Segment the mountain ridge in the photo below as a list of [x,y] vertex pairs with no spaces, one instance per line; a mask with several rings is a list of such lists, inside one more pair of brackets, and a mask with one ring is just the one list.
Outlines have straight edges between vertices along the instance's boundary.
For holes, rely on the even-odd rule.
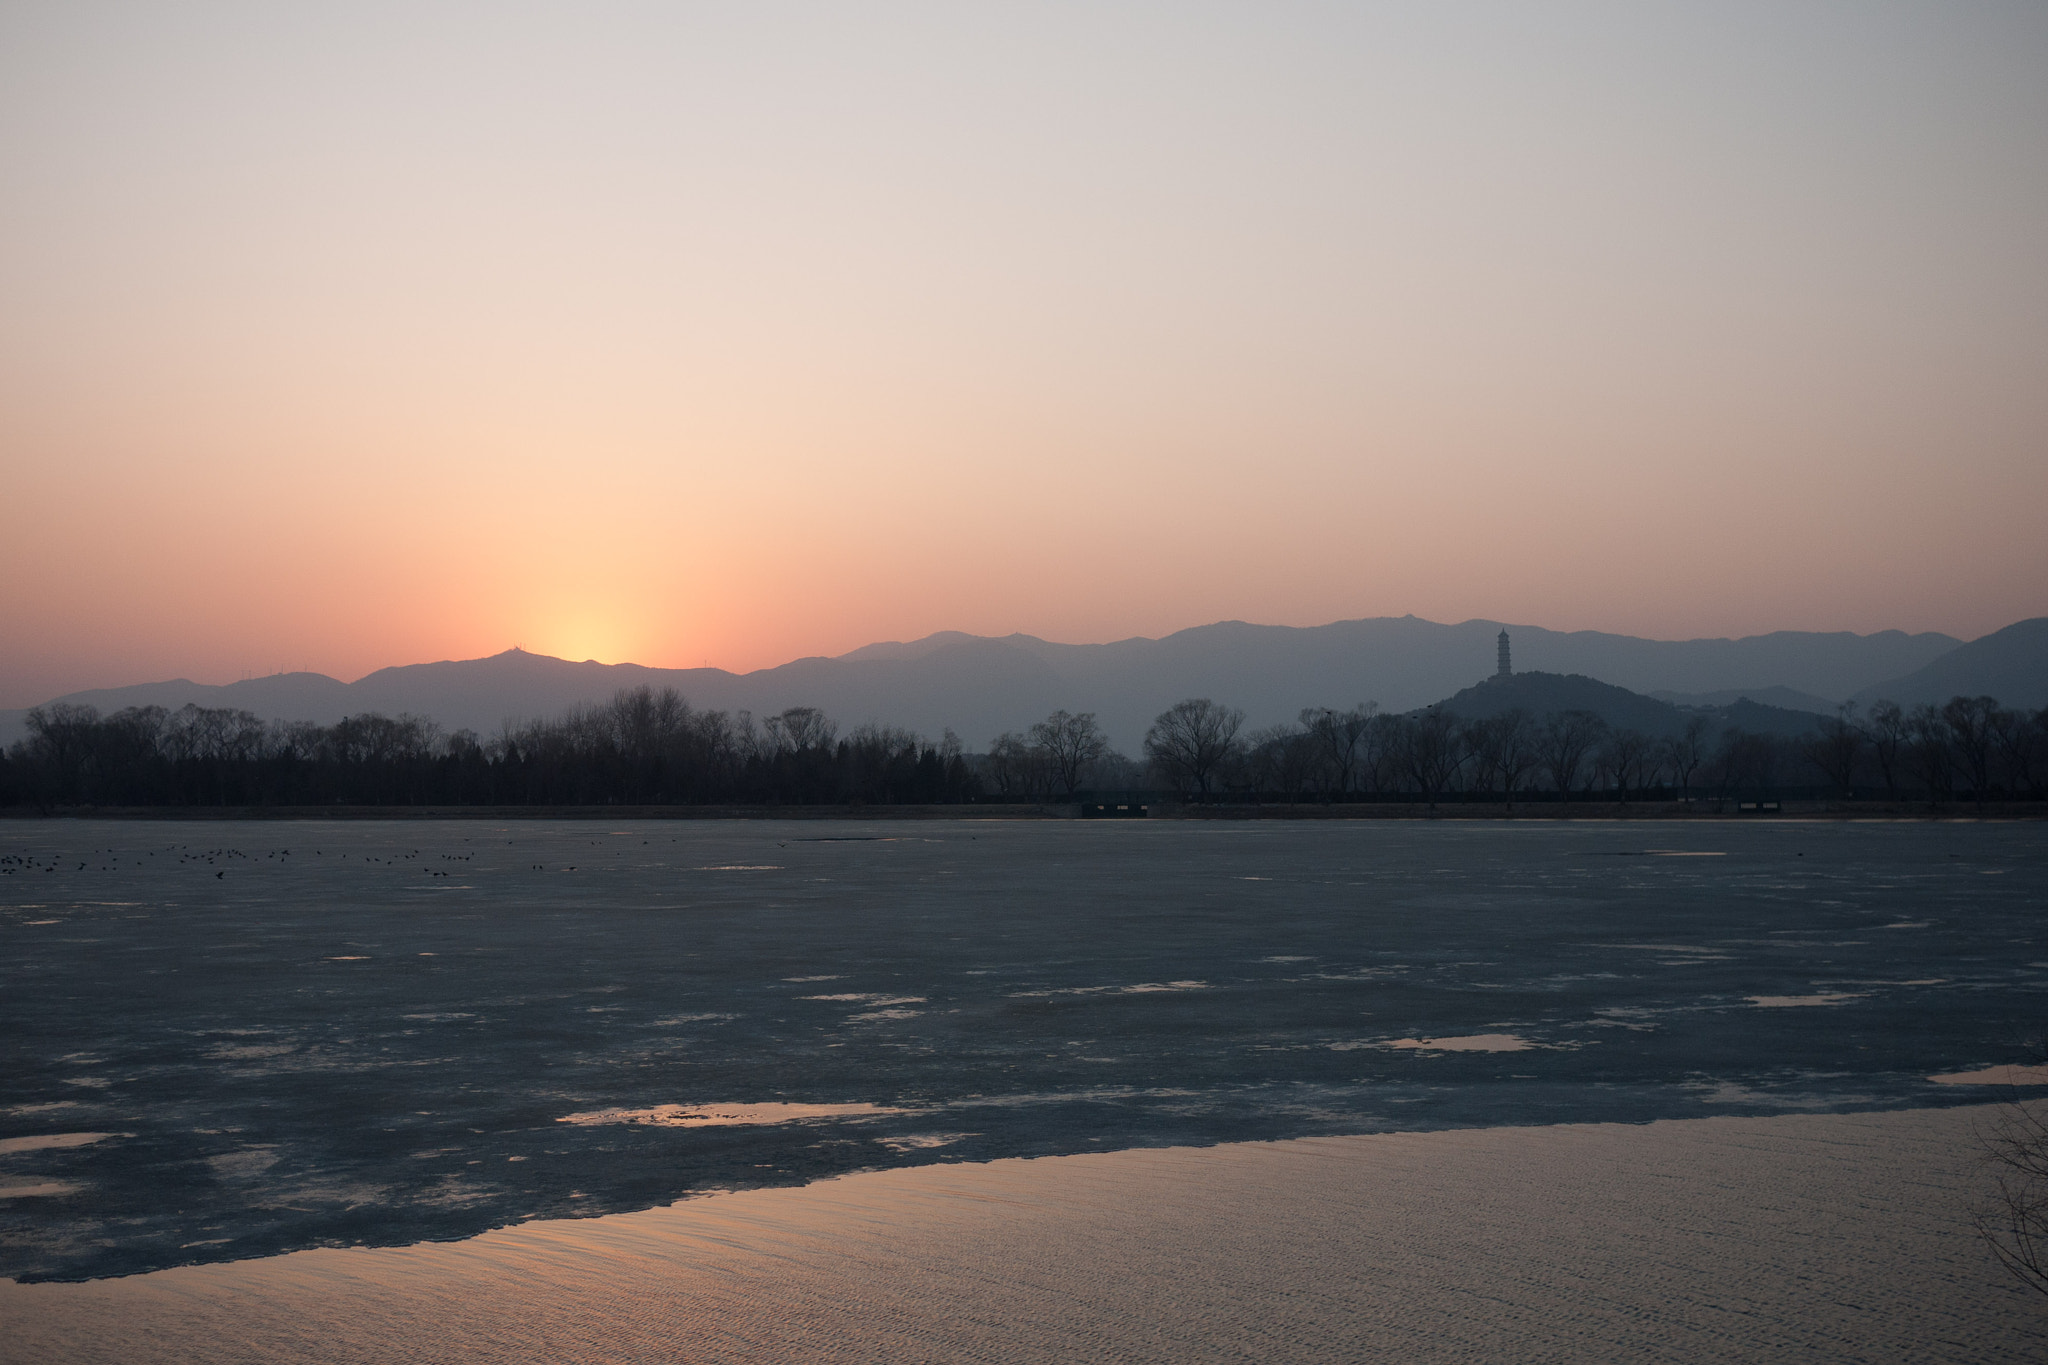
[[1862,706],[1882,698],[1908,706],[1921,703],[1941,703],[1957,695],[1992,695],[2007,706],[2033,709],[2048,705],[2048,616],[2024,619],[1951,650],[1914,671],[1859,690],[1853,698]]
[[[113,710],[128,705],[239,706],[266,718],[328,722],[363,711],[426,714],[445,726],[492,734],[505,722],[553,715],[633,686],[675,687],[696,707],[770,714],[795,705],[818,705],[844,727],[872,721],[933,734],[952,728],[970,748],[980,748],[1004,730],[1020,730],[1054,710],[1094,711],[1117,747],[1134,753],[1152,716],[1183,697],[1205,695],[1246,709],[1252,727],[1292,719],[1302,707],[1374,703],[1397,712],[1443,699],[1493,673],[1497,631],[1509,630],[1518,670],[1584,675],[1633,692],[1793,689],[1820,698],[1852,695],[1878,681],[1922,670],[1963,644],[1941,633],[1778,632],[1739,638],[1657,641],[1596,631],[1564,632],[1481,619],[1445,624],[1410,615],[1294,627],[1223,621],[1171,633],[1092,644],[1064,644],[1020,633],[996,637],[944,630],[914,641],[880,641],[835,657],[811,656],[747,673],[563,660],[514,648],[482,658],[387,666],[348,684],[321,674],[295,673],[214,686],[182,680],[72,693],[52,700]],[[0,743],[19,737],[23,712],[0,714]]]

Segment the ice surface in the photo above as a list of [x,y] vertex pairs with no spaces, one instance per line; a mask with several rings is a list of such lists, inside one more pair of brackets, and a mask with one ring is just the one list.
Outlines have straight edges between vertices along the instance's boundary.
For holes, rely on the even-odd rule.
[[116,1135],[102,1132],[66,1132],[0,1139],[0,1157],[28,1152],[87,1146]]
[[906,1112],[867,1104],[804,1104],[766,1103],[758,1104],[690,1105],[671,1104],[636,1110],[612,1109],[563,1116],[558,1122],[582,1125],[623,1124],[651,1124],[656,1126],[686,1128],[774,1125],[820,1119],[868,1117]]
[[1528,1040],[1512,1034],[1493,1033],[1462,1036],[1422,1039],[1410,1038],[1396,1039],[1381,1045],[1389,1048],[1436,1052],[1515,1052],[1527,1050],[1533,1046]]
[[505,1365],[595,1365],[599,1362],[901,1362],[909,1364],[1254,1361],[1469,1365],[1473,1362],[1927,1362],[1931,1365],[2000,1365],[2048,1355],[2048,1318],[1973,1233],[1966,1214],[1981,1190],[1973,1109],[1324,1137],[879,1171],[788,1188],[714,1195],[632,1215],[533,1222],[466,1241],[403,1248],[323,1250],[81,1284],[0,1285],[0,1360],[69,1365],[340,1365],[371,1361],[488,1361]]
[[2022,1065],[2014,1064],[1977,1069],[1973,1071],[1929,1076],[1929,1080],[1937,1084],[1951,1085],[2030,1086],[2048,1085],[2048,1065]]
[[[2048,980],[2048,826],[1986,823],[1728,823],[1468,822],[644,822],[609,830],[582,822],[8,822],[0,850],[58,870],[0,875],[0,1036],[7,1040],[0,1140],[105,1131],[101,1142],[0,1152],[0,1182],[18,1193],[0,1206],[0,1275],[75,1278],[329,1246],[460,1239],[506,1223],[646,1209],[692,1193],[807,1182],[869,1168],[1336,1134],[1942,1106],[1998,1100],[2000,1089],[1928,1080],[2021,1062]],[[819,1116],[787,1124],[560,1123],[563,1116],[711,1105],[818,1107]],[[1499,1036],[1528,1043],[1515,1052],[1384,1045]],[[1817,999],[1824,1007],[1762,1008],[1754,1001]]]

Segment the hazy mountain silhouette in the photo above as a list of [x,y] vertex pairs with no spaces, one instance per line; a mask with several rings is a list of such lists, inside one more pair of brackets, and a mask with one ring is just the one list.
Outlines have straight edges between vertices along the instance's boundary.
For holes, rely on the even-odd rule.
[[1679,734],[1693,716],[1708,714],[1717,732],[1727,728],[1789,736],[1808,733],[1819,719],[1813,712],[1770,706],[1742,696],[1717,707],[1686,708],[1584,676],[1537,672],[1519,672],[1509,677],[1491,677],[1438,703],[1444,710],[1466,719],[1483,719],[1520,707],[1539,721],[1548,713],[1582,709],[1599,716],[1611,729],[1633,729],[1657,737]]
[[[751,673],[574,662],[512,650],[487,658],[386,668],[347,684],[316,674],[284,674],[213,687],[184,680],[78,693],[57,699],[112,710],[131,705],[239,707],[269,718],[333,722],[345,714],[410,712],[489,735],[507,720],[548,716],[636,685],[674,686],[697,707],[772,713],[797,705],[819,705],[844,727],[873,720],[933,734],[950,727],[973,749],[1059,709],[1095,711],[1117,747],[1134,754],[1151,718],[1180,698],[1204,695],[1245,708],[1254,726],[1292,719],[1302,707],[1377,701],[1385,710],[1408,710],[1446,697],[1493,672],[1498,621],[1439,624],[1407,615],[1300,628],[1229,622],[1104,644],[1058,644],[1022,634],[996,638],[944,632],[916,641],[877,643],[836,658],[807,658]],[[1943,634],[1782,632],[1733,640],[1656,641],[1596,632],[1560,632],[1510,624],[1517,669],[1594,677],[1631,691],[1795,688],[1822,698],[1851,695],[1875,681],[1917,671],[1959,644]],[[19,737],[21,712],[0,716],[0,741]]]
[[1442,709],[1465,719],[1488,718],[1519,707],[1539,722],[1547,713],[1577,710],[1593,712],[1614,729],[1632,729],[1659,736],[1682,731],[1688,714],[1671,704],[1584,676],[1531,671],[1489,678],[1438,703]]
[[1698,693],[1684,693],[1664,690],[1648,693],[1658,700],[1684,707],[1709,709],[1729,706],[1745,700],[1778,709],[1830,716],[1836,715],[1839,703],[1789,687],[1773,686],[1762,688],[1740,688]]
[[1942,703],[1957,695],[1991,695],[2009,707],[2039,708],[2048,705],[2048,616],[2023,620],[1950,651],[1911,673],[1860,689],[1854,696],[1860,704],[1884,698],[1905,705],[1927,702]]
[[1743,696],[1734,702],[1713,709],[1712,715],[1720,725],[1753,733],[1773,734],[1783,737],[1796,737],[1812,733],[1820,717],[1809,711],[1783,708],[1762,703]]

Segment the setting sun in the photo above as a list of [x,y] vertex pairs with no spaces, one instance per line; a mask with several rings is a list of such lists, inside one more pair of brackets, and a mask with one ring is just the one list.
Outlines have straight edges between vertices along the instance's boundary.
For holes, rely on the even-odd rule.
[[590,609],[536,613],[535,623],[513,644],[532,653],[545,654],[572,661],[592,660],[609,664],[636,661],[647,656],[650,634],[616,610]]

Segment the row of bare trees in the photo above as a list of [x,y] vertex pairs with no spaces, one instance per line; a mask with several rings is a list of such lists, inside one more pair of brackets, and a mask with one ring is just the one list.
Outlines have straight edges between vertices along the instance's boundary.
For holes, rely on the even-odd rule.
[[1112,750],[1093,713],[1073,713],[1059,709],[1024,733],[1007,732],[996,737],[977,765],[984,789],[995,796],[1021,800],[1037,800],[1052,797],[1070,797],[1082,787],[1103,788],[1141,786],[1146,778],[1139,766]]
[[609,704],[572,711],[559,719],[509,729],[488,747],[491,760],[508,775],[517,800],[538,804],[630,803],[859,804],[915,804],[966,800],[980,789],[958,740],[949,730],[936,743],[903,728],[867,724],[843,734],[819,708],[800,706],[758,720],[746,711],[693,710],[673,689],[656,692],[643,688],[618,694]]
[[1158,715],[1144,736],[1142,760],[1116,753],[1093,713],[1055,712],[1026,731],[1000,734],[983,755],[967,755],[949,730],[937,743],[900,728],[865,724],[845,734],[818,708],[794,707],[769,717],[692,708],[676,691],[639,688],[547,720],[508,726],[486,741],[468,730],[448,734],[425,717],[361,714],[330,725],[269,722],[237,709],[135,707],[104,716],[88,706],[52,705],[29,713],[29,737],[0,759],[0,802],[50,805],[261,804],[921,803],[989,798],[1031,801],[1072,797],[1080,789],[1171,789],[1196,800],[1243,793],[1305,801],[1402,794],[1428,801],[1602,792],[1622,801],[1653,791],[1726,797],[1812,785],[1841,797],[2041,798],[2048,783],[2048,711],[2009,710],[1988,697],[1956,697],[1943,706],[1844,708],[1796,738],[1742,732],[1697,713],[1668,735],[1609,726],[1588,710],[1462,718],[1440,707],[1394,716],[1367,705],[1303,709],[1295,722],[1246,733],[1244,711],[1202,697],[1180,701]]
[[1660,785],[1666,774],[1686,783],[1705,760],[1710,721],[1698,717],[1678,736],[1660,740],[1630,729],[1612,730],[1593,712],[1572,709],[1538,718],[1520,709],[1485,718],[1464,719],[1438,706],[1408,716],[1381,713],[1370,703],[1343,710],[1308,707],[1295,721],[1240,736],[1244,713],[1201,698],[1180,702],[1158,717],[1145,740],[1146,754],[1158,775],[1180,791],[1204,797],[1222,790],[1252,791],[1302,799],[1360,793],[1415,793],[1431,803],[1448,792],[1499,793],[1508,800],[1542,782],[1562,794],[1594,785],[1629,793]]
[[1634,794],[1662,788],[1680,796],[1702,791],[1721,797],[1770,793],[1782,787],[1823,786],[1845,800],[1861,793],[1897,799],[2039,799],[2048,794],[2048,710],[2012,710],[1987,697],[1956,697],[1944,706],[1876,703],[1864,717],[1847,705],[1802,735],[1789,737],[1720,726],[1708,715],[1690,715],[1676,732],[1660,735],[1609,726],[1592,712],[1567,710],[1537,718],[1518,710],[1468,722],[1435,707],[1407,717],[1374,716],[1359,738],[1357,761],[1345,767],[1326,759],[1329,713],[1303,712],[1300,724],[1252,735],[1245,757],[1249,786],[1298,796],[1346,789],[1335,784],[1354,772],[1361,790],[1407,789],[1431,800],[1446,792],[1497,793],[1512,803],[1516,792],[1542,788],[1565,795],[1594,789],[1626,801]]
[[2008,709],[1989,696],[1956,696],[1944,705],[1923,704],[1907,709],[1886,700],[1875,703],[1860,719],[1851,705],[1823,723],[1801,746],[1801,757],[1825,776],[1828,784],[1847,795],[1860,785],[1880,786],[1891,799],[1909,791],[1938,802],[1966,793],[1978,802],[1996,796],[2039,798],[2048,784],[2048,710]]
[[1468,720],[1437,706],[1407,715],[1382,714],[1374,705],[1304,709],[1295,722],[1246,733],[1244,711],[1204,698],[1187,698],[1158,715],[1144,737],[1142,765],[1112,751],[1092,715],[1058,711],[1025,734],[1000,735],[979,764],[991,792],[1035,799],[1089,788],[1169,788],[1199,800],[1241,792],[1303,800],[1362,794],[1411,794],[1431,803],[1448,794],[1493,796],[1512,804],[1518,794],[1541,790],[1565,798],[1597,791],[1624,802],[1649,792],[1729,798],[1774,794],[1782,788],[1824,787],[1847,799],[1860,790],[1890,798],[2041,798],[2048,778],[2048,711],[2015,711],[1988,697],[1957,697],[1942,707],[1878,703],[1862,718],[1849,706],[1795,737],[1745,731],[1694,713],[1665,735],[1609,725],[1591,710],[1567,710],[1536,716],[1522,709]]
[[90,706],[52,705],[28,713],[28,736],[0,758],[0,804],[69,805],[577,804],[719,802],[796,804],[826,802],[915,803],[968,799],[979,784],[950,731],[938,743],[894,727],[862,726],[844,734],[817,708],[797,707],[767,718],[692,709],[676,691],[640,688],[548,720],[507,726],[488,741],[467,730],[449,734],[424,717],[363,714],[330,725],[266,722],[244,710],[131,708],[103,716]]
[[91,706],[55,704],[28,712],[28,735],[0,759],[0,802],[51,805],[242,804],[283,775],[301,779],[314,771],[326,775],[326,786],[350,791],[353,799],[375,804],[418,799],[424,771],[455,746],[439,727],[425,717],[364,714],[325,727],[305,722],[267,722],[245,710],[188,706],[174,712],[158,706],[128,708],[103,716]]

